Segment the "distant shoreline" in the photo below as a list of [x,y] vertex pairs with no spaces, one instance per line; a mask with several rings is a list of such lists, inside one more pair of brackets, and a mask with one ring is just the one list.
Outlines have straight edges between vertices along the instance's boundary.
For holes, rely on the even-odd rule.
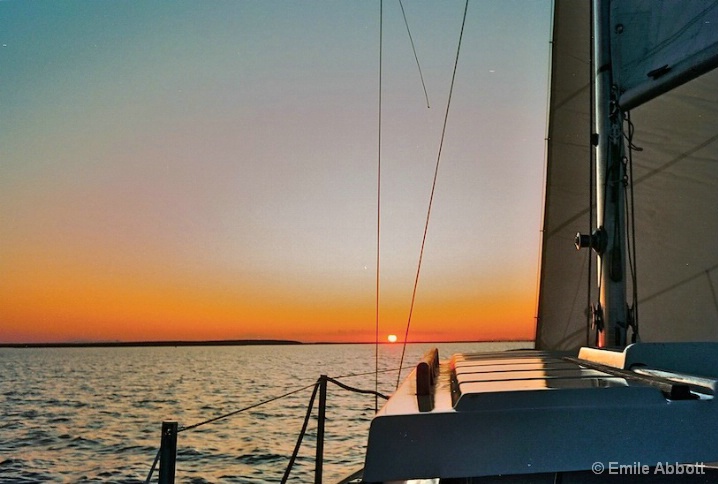
[[[100,347],[178,347],[201,346],[259,346],[282,345],[330,345],[353,344],[375,344],[373,342],[304,342],[293,340],[256,339],[244,339],[240,340],[220,340],[198,341],[149,341],[127,342],[60,342],[38,343],[0,343],[0,348],[77,348]],[[407,344],[447,344],[464,343],[519,342],[534,343],[529,340],[508,340],[506,341],[443,341],[439,342],[421,341],[410,342]],[[379,342],[383,345],[390,344],[402,344],[400,343],[393,343]]]
[[147,341],[125,342],[61,342],[39,343],[0,343],[0,347],[21,348],[73,348],[96,347],[168,347],[191,346],[232,346],[277,345],[298,345],[303,343],[291,340],[212,340],[210,341]]

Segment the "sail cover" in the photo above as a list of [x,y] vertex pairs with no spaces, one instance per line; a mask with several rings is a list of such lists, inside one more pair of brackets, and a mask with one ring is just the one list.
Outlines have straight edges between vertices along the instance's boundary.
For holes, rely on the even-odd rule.
[[[634,1],[613,2],[611,12],[611,44],[614,79],[620,86],[622,108],[629,107],[634,129],[633,143],[643,151],[632,151],[636,227],[638,309],[641,340],[646,341],[718,341],[718,71],[714,70],[718,37],[718,2]],[[585,167],[589,162],[588,154],[571,160],[561,142],[561,123],[560,117],[550,122],[542,275],[537,331],[537,346],[541,348],[572,349],[585,342],[586,319],[582,313],[586,306],[586,287],[576,296],[578,275],[584,265],[571,258],[570,250],[563,248],[563,258],[554,254],[559,238],[569,239],[577,230],[570,224],[557,220],[577,220],[582,212],[575,208],[571,218],[555,207],[559,197],[551,194],[571,172],[573,162]],[[557,44],[560,32],[573,32],[573,28],[555,25],[550,116],[569,115],[562,105],[561,75],[570,77],[561,66],[561,55],[576,55],[576,51],[565,53]],[[560,1],[556,2],[555,24],[571,19],[560,11],[571,8],[574,22],[588,14],[589,7],[583,2]],[[574,123],[582,123],[590,108],[587,101],[585,109],[569,111]],[[562,42],[579,43],[588,37],[589,25],[581,20],[585,32]],[[583,147],[588,153],[588,140],[582,137]]]
[[633,0],[611,2],[611,55],[614,68],[614,80],[622,89],[620,104],[625,109],[630,109],[716,67],[718,63],[718,2],[713,1],[683,0]]

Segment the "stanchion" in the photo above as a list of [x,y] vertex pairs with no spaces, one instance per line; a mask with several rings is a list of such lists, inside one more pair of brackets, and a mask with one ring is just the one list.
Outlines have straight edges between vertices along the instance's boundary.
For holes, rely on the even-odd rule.
[[320,389],[318,415],[317,439],[316,446],[315,469],[315,484],[321,484],[322,480],[323,458],[324,439],[326,402],[327,390],[327,375],[320,375]]
[[175,478],[178,422],[162,422],[162,431],[160,453],[159,484],[174,484]]

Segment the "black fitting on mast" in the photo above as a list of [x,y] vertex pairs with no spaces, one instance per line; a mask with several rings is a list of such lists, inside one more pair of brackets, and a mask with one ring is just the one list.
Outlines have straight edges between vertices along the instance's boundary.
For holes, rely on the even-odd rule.
[[584,248],[591,248],[599,255],[604,253],[607,245],[607,235],[603,227],[598,227],[593,233],[589,235],[577,233],[575,237],[575,245],[577,250]]
[[598,303],[592,304],[590,308],[591,316],[591,325],[594,330],[598,333],[604,330],[604,316],[603,309],[599,301]]

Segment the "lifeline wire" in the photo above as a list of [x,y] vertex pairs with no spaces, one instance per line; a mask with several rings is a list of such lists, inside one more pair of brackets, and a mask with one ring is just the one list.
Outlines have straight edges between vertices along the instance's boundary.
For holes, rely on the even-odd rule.
[[[416,274],[414,284],[410,308],[403,343],[401,358],[399,366],[401,368],[403,364],[411,321],[416,295],[427,234],[437,179],[442,150],[444,141],[455,80],[466,18],[468,7],[468,0],[466,0],[453,71],[442,130],[440,143],[438,151],[431,191],[425,224]],[[401,369],[398,373],[396,387],[398,388],[401,376]]]
[[177,433],[196,428],[213,422],[233,416],[240,413],[289,396],[307,389],[315,385],[314,383],[303,387],[269,399],[229,413],[222,415],[191,425],[178,429]]
[[[321,377],[317,382],[250,406],[189,426],[180,428],[177,433],[196,428],[237,414],[256,407],[281,399],[309,388],[314,387],[307,410],[304,422],[296,443],[295,448],[281,482],[284,483],[288,478],[295,461],[304,436],[306,432],[307,425],[313,408],[316,395],[321,383]],[[374,395],[387,401],[389,397],[376,391],[361,389],[347,385],[334,378],[326,377],[326,381],[331,382],[343,389],[356,393]],[[157,453],[144,484],[149,484],[157,464],[160,458],[161,447]],[[353,375],[347,375],[347,377],[354,376],[361,376],[358,374]],[[382,371],[397,371],[394,369]]]

